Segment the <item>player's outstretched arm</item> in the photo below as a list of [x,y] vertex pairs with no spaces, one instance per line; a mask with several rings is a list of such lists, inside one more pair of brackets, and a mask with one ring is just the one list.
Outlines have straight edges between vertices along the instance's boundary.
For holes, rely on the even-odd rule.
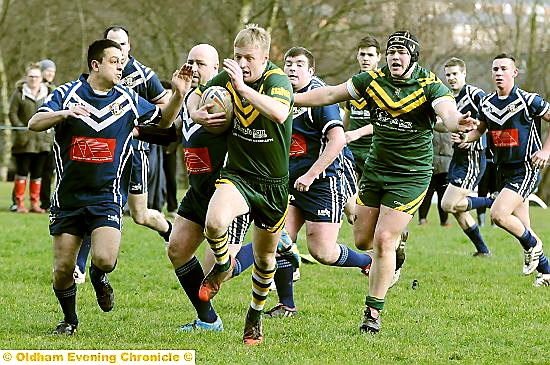
[[173,93],[168,104],[162,105],[160,106],[162,113],[162,118],[158,125],[161,128],[166,128],[170,127],[177,116],[182,107],[185,95],[191,86],[193,70],[192,72],[192,66],[188,64],[183,64],[180,69],[175,71],[172,77]]
[[33,131],[38,131],[36,132],[44,131],[64,121],[67,117],[71,117],[78,118],[81,116],[89,116],[90,114],[87,109],[80,105],[76,105],[67,110],[63,110],[52,112],[38,112],[32,116],[28,123],[28,128]]
[[453,132],[459,131],[462,132],[466,132],[471,130],[476,129],[479,122],[475,119],[470,116],[470,112],[463,114],[458,111],[456,105],[455,101],[449,98],[445,98],[444,100],[440,100],[434,107],[435,112],[441,119],[448,131]]
[[294,101],[295,106],[323,106],[337,103],[353,99],[347,88],[347,83],[343,83],[338,85],[319,88],[303,93],[295,94]]
[[[460,132],[451,134],[451,139],[453,143],[458,143],[463,145],[472,142],[477,141],[485,132],[487,127],[485,122],[481,121],[476,121],[477,123],[476,129],[474,129],[468,132]],[[458,146],[462,149],[464,147]]]

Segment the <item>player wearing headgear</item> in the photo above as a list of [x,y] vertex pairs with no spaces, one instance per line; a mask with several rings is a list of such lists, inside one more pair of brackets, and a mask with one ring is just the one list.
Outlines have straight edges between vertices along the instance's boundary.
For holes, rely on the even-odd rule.
[[419,44],[415,36],[407,31],[397,31],[390,36],[387,43],[386,57],[387,65],[381,69],[362,73],[339,85],[321,88],[295,95],[295,105],[300,106],[320,106],[363,97],[374,115],[374,133],[373,144],[367,157],[365,165],[369,172],[360,180],[356,222],[354,226],[355,245],[359,248],[366,248],[372,243],[374,247],[373,262],[370,273],[369,293],[365,301],[366,306],[363,323],[359,326],[361,331],[377,333],[381,327],[380,312],[384,307],[385,297],[395,270],[396,243],[422,201],[428,186],[432,172],[433,146],[431,142],[437,114],[449,130],[465,130],[475,126],[475,120],[458,112],[454,99],[448,88],[430,71],[418,65]]
[[[460,227],[472,242],[476,248],[475,256],[490,256],[491,254],[485,243],[475,219],[470,215],[469,210],[481,207],[490,207],[493,201],[489,198],[469,196],[481,179],[485,170],[486,162],[486,138],[467,144],[453,143],[454,150],[448,172],[449,182],[442,199],[441,205],[444,210],[454,215]],[[480,100],[486,94],[479,88],[466,83],[466,64],[462,59],[452,58],[446,62],[444,67],[447,83],[454,95],[459,111],[463,113],[469,112],[473,115],[477,115]]]
[[[348,197],[344,210],[351,224],[355,219],[355,210],[357,194],[357,188],[355,184],[360,180],[364,172],[364,165],[372,144],[373,126],[371,112],[366,101],[362,98],[358,100],[349,100],[345,102],[343,122],[346,131],[346,137],[347,147],[344,148],[343,171],[345,177],[344,186],[347,190],[346,195]],[[380,45],[377,39],[371,35],[367,35],[360,39],[357,45],[357,51],[356,58],[360,68],[360,72],[365,72],[377,70],[381,57]],[[395,285],[399,279],[401,272],[401,268],[405,260],[405,244],[409,235],[409,231],[405,230],[401,234],[397,252],[396,269],[390,286]],[[356,181],[350,178],[350,172],[348,167],[350,159],[349,152],[351,152],[353,156],[354,169],[357,177]],[[368,275],[369,268],[365,268],[364,273]],[[370,246],[363,249],[372,250]]]
[[483,98],[480,103],[478,117],[480,124],[477,130],[457,136],[456,142],[468,142],[477,140],[487,130],[489,142],[493,152],[501,189],[491,208],[491,219],[499,226],[517,238],[524,251],[523,275],[528,275],[538,270],[534,283],[535,286],[550,286],[550,266],[547,258],[543,251],[543,242],[535,233],[530,224],[528,196],[534,192],[540,180],[540,169],[547,165],[550,152],[550,138],[546,137],[544,144],[541,139],[541,119],[550,123],[550,104],[537,94],[527,92],[515,86],[514,80],[518,75],[514,57],[506,54],[499,54],[494,59],[492,65],[492,77],[497,89]]

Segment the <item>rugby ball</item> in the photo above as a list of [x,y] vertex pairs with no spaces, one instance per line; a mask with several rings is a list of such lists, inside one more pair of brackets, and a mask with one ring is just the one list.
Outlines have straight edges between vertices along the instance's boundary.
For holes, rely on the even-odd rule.
[[226,116],[226,123],[218,127],[203,127],[208,131],[212,133],[222,133],[231,127],[233,116],[233,104],[231,95],[229,91],[223,87],[219,86],[211,86],[204,91],[199,104],[199,108],[207,104],[212,104],[213,106],[207,110],[211,114],[216,113],[225,112]]

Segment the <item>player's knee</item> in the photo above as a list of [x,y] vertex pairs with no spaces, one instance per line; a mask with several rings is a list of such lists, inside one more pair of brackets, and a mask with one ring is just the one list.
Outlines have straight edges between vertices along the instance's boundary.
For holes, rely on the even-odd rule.
[[174,266],[180,266],[179,263],[183,264],[189,261],[192,257],[194,253],[189,250],[184,248],[186,247],[178,240],[176,240],[171,237],[171,238],[167,247],[167,254],[170,260]]
[[54,284],[59,283],[64,283],[72,279],[75,266],[74,263],[71,263],[68,262],[64,263],[57,263],[54,267],[53,274],[53,278]]
[[504,222],[506,218],[506,214],[496,209],[491,209],[490,214],[490,215],[492,222],[496,224],[497,226],[502,227]]
[[377,250],[381,256],[391,253],[395,254],[395,245],[397,237],[393,233],[388,231],[383,231],[385,232],[380,232],[375,235],[375,238],[373,243]]
[[229,224],[223,220],[218,218],[219,217],[208,217],[206,222],[205,223],[205,231],[207,236],[210,237],[215,238],[220,237],[227,231]]
[[147,219],[147,211],[135,211],[130,213],[134,222],[135,223],[139,225],[143,225],[146,223]]
[[456,213],[454,203],[448,199],[446,199],[444,198],[441,202],[441,206],[444,211],[450,213]]
[[113,271],[115,267],[116,263],[116,256],[113,257],[112,255],[108,254],[96,253],[92,258],[93,265],[102,271],[106,272],[107,273]]
[[167,247],[167,253],[168,257],[173,264],[174,262],[174,261],[178,260],[181,255],[180,252],[181,251],[178,246],[174,240],[170,239],[169,243]]

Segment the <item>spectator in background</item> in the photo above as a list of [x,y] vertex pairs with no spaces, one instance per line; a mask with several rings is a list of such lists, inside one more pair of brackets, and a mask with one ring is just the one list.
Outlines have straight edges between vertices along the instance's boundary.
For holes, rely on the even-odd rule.
[[[178,141],[172,142],[167,146],[162,147],[163,157],[162,155],[163,168],[165,179],[165,191],[166,189],[165,199],[169,215],[174,218],[177,213],[178,204],[177,195],[177,155],[178,147],[181,142],[181,133],[178,133]],[[167,92],[170,97],[171,95],[171,83],[164,80],[160,82]],[[176,131],[181,131],[181,125],[176,125]],[[182,120],[177,119],[175,123]]]
[[434,169],[426,195],[419,209],[419,224],[422,225],[427,224],[427,218],[434,192],[437,193],[437,205],[440,221],[440,225],[445,227],[450,226],[448,219],[448,213],[442,209],[441,202],[445,191],[448,185],[448,173],[449,167],[453,153],[453,151],[450,133],[442,133],[434,130],[433,145],[434,149],[433,166]]
[[[54,170],[53,150],[49,150],[45,160],[42,173],[42,182],[40,192],[40,208],[48,211],[50,207],[51,187]],[[42,81],[48,86],[50,93],[56,87],[53,81],[56,74],[56,65],[51,59],[44,59],[39,62],[40,68],[42,75]]]
[[[25,213],[29,212],[24,203],[28,176],[30,172],[30,186],[31,212],[40,213],[46,212],[40,206],[39,202],[43,168],[48,154],[52,147],[53,141],[53,133],[49,130],[38,132],[27,130],[14,130],[12,153],[16,161],[16,174],[14,180],[14,188],[13,193],[15,197],[16,211],[20,213]],[[26,127],[29,120],[36,112],[38,108],[44,101],[49,93],[49,89],[42,81],[41,69],[39,63],[31,63],[25,68],[26,74],[25,80],[16,84],[16,89],[10,98],[9,117],[12,127]]]
[[44,59],[40,61],[39,62],[40,68],[42,75],[43,82],[49,87],[53,89],[56,86],[53,83],[56,73],[56,66],[54,62],[52,60],[48,59]]

